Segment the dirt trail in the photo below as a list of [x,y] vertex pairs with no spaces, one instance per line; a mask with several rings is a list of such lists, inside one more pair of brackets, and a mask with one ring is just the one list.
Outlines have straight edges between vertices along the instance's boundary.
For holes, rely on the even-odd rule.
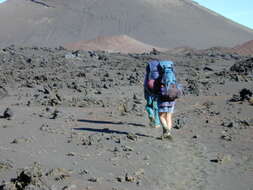
[[[13,107],[17,115],[25,112],[22,117],[18,117],[13,121],[4,122],[2,125],[9,126],[5,129],[1,129],[1,159],[6,160],[11,159],[14,167],[25,167],[30,165],[34,162],[39,162],[44,168],[64,168],[71,171],[71,177],[64,182],[68,184],[73,183],[79,187],[90,186],[96,189],[101,189],[101,184],[111,187],[131,189],[181,189],[187,186],[190,189],[198,189],[205,185],[206,177],[204,171],[204,164],[203,153],[196,144],[181,136],[175,132],[174,141],[162,141],[157,139],[161,134],[161,129],[154,129],[147,127],[147,121],[137,118],[126,119],[128,121],[115,120],[115,118],[108,119],[104,114],[105,110],[91,110],[99,116],[91,115],[87,111],[80,109],[58,108],[64,111],[66,115],[73,114],[78,119],[74,121],[52,121],[49,119],[40,119],[36,117],[33,119],[27,119],[39,108],[33,107],[28,109]],[[95,177],[98,182],[83,181],[83,179],[88,180]],[[5,174],[2,179],[8,179],[8,175]],[[82,170],[88,171],[82,174]],[[129,175],[128,179],[125,175]]]

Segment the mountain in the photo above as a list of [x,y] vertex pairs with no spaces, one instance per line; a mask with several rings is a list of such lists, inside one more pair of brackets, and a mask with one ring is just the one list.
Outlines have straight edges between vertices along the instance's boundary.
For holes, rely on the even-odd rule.
[[89,0],[10,0],[0,5],[0,23],[1,27],[0,34],[0,48],[12,44],[22,45],[57,46],[82,40],[90,40],[102,36],[126,35],[139,41],[159,47],[168,48],[182,47],[205,48],[216,46],[226,46],[231,47],[253,39],[253,31],[241,25],[235,23],[209,10],[190,0]]

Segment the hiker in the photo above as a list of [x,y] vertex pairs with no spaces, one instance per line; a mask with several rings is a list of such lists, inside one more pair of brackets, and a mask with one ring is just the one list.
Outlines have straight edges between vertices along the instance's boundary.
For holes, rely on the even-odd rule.
[[160,120],[162,124],[163,129],[163,133],[162,138],[171,138],[172,122],[172,115],[174,111],[176,99],[180,97],[182,94],[182,90],[179,84],[177,84],[176,76],[175,71],[173,67],[174,63],[171,61],[160,61],[159,67],[160,73],[159,87],[160,89],[158,99],[158,105]]
[[149,89],[153,89],[153,93],[154,91],[157,95],[158,99],[157,105],[158,104],[159,117],[163,130],[162,139],[165,138],[171,138],[172,122],[172,115],[174,111],[175,105],[175,100],[181,96],[182,92],[182,90],[179,84],[177,84],[175,72],[173,67],[174,63],[171,61],[158,61],[157,67],[158,75],[160,76],[156,76],[154,77],[151,73],[151,77],[147,83]]
[[144,84],[144,96],[146,101],[146,105],[145,108],[148,114],[148,117],[150,121],[150,126],[155,128],[159,128],[160,126],[160,121],[158,109],[158,105],[157,103],[158,97],[153,90],[148,88],[148,81],[152,78],[156,79],[160,76],[159,75],[157,68],[157,65],[160,63],[157,61],[150,61],[146,67],[146,72]]

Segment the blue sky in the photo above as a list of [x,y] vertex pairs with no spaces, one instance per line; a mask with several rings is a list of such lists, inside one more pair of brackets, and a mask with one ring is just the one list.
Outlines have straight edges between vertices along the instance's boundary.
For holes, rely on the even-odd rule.
[[253,0],[194,0],[194,1],[199,3],[199,4],[212,10],[236,22],[246,26],[252,29],[253,29]]
[[1,3],[7,0],[0,0],[0,4]]

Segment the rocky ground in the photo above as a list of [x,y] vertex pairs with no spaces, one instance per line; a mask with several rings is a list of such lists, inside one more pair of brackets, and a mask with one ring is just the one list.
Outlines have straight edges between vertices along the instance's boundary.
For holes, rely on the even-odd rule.
[[[253,107],[253,58],[230,53],[223,53],[214,49],[210,49],[203,52],[160,53],[155,51],[147,54],[131,54],[125,55],[117,53],[111,54],[103,52],[68,51],[60,47],[55,49],[35,47],[23,48],[11,46],[0,50],[0,189],[8,190],[33,189],[56,189],[125,190],[129,189],[158,190],[197,190],[252,190],[253,184],[253,119],[252,115]],[[185,94],[177,103],[174,118],[173,140],[158,140],[163,130],[150,127],[144,110],[145,102],[143,95],[143,81],[146,61],[154,58],[165,59],[170,59],[176,62],[177,77],[185,90]]]

